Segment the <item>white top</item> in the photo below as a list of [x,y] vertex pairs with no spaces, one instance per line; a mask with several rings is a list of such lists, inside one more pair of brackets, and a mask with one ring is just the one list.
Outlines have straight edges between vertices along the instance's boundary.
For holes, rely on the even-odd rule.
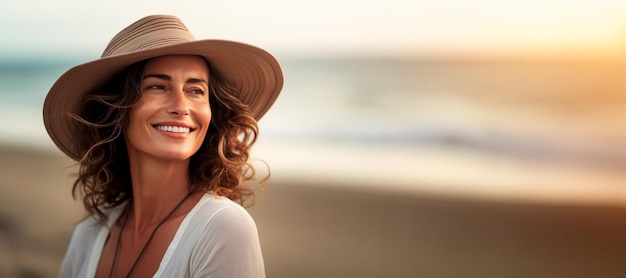
[[[265,277],[264,264],[256,226],[252,218],[244,208],[227,198],[217,198],[207,192],[182,221],[172,241],[169,245],[156,272],[153,277]],[[105,242],[112,226],[121,214],[125,203],[108,211],[108,225],[99,224],[97,220],[91,217],[81,222],[76,228],[61,266],[60,277],[94,277]]]

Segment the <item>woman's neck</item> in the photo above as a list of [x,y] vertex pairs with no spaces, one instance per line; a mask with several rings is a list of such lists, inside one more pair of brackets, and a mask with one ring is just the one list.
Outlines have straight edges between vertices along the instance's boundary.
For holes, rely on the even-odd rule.
[[130,165],[133,195],[132,216],[133,229],[137,235],[151,229],[156,225],[174,209],[178,203],[188,195],[189,191],[189,181],[188,170],[189,160],[179,161],[169,161],[157,159],[149,157],[143,157],[140,159],[134,159],[130,161]]

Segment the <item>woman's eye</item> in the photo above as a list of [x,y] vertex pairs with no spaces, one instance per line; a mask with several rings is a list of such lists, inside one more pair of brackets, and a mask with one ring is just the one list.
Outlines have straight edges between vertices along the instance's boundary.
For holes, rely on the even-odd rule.
[[161,85],[151,85],[146,88],[147,89],[152,89],[163,90],[165,87]]
[[195,89],[190,89],[189,92],[193,94],[200,94],[200,95],[204,94],[204,90],[199,88],[193,88]]

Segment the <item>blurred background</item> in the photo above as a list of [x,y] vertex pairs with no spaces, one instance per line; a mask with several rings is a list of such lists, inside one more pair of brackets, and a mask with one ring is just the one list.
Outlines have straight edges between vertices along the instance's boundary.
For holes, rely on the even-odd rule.
[[56,149],[43,128],[41,109],[46,93],[57,78],[74,65],[97,59],[112,36],[134,21],[148,14],[173,14],[181,18],[198,39],[218,38],[251,43],[272,52],[282,64],[286,83],[278,101],[259,123],[261,132],[252,157],[269,163],[273,178],[250,211],[259,227],[268,277],[590,277],[626,277],[626,184],[626,128],[626,2],[605,0],[549,1],[528,0],[474,1],[447,0],[283,1],[85,1],[13,1],[0,8],[0,116],[4,128],[0,128],[0,277],[55,277],[73,228],[83,215],[81,205],[71,199],[73,163]]

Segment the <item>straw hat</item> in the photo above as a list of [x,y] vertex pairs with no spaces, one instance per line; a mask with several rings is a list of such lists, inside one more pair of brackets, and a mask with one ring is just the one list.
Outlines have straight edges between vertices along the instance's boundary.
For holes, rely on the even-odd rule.
[[223,76],[233,84],[239,93],[239,99],[249,106],[252,116],[258,120],[263,116],[275,101],[283,85],[282,71],[276,59],[269,53],[257,47],[237,42],[221,40],[196,40],[177,16],[155,15],[140,19],[114,36],[104,51],[100,59],[76,66],[67,71],[57,80],[48,93],[43,106],[43,119],[47,132],[58,148],[71,158],[78,160],[82,157],[74,148],[73,139],[78,129],[77,122],[69,117],[68,113],[78,113],[81,100],[86,95],[100,87],[117,73],[133,63],[158,56],[178,54],[197,55],[207,58]]

